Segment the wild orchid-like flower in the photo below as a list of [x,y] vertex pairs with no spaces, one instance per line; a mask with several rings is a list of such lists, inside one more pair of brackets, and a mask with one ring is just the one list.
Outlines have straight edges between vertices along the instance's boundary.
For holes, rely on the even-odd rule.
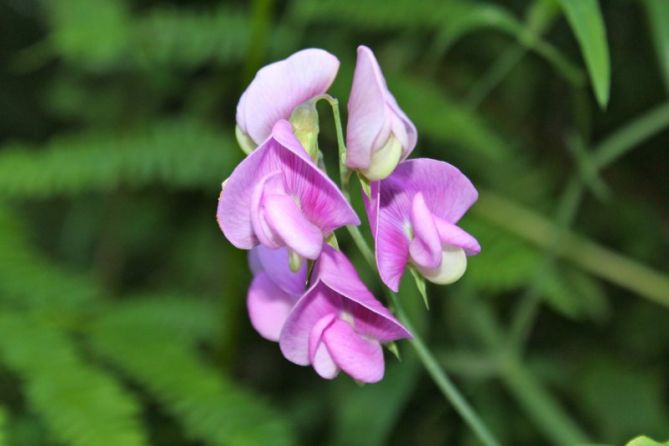
[[358,381],[372,383],[382,379],[385,367],[381,344],[412,336],[369,291],[360,279],[353,266],[344,254],[326,244],[313,272],[312,285],[296,304],[287,319],[280,335],[280,349],[288,360],[300,365],[312,365],[319,375],[330,380],[342,370]]
[[285,321],[293,307],[306,288],[307,265],[303,263],[297,271],[292,271],[289,266],[290,260],[287,248],[271,249],[262,246],[258,246],[249,252],[249,263],[254,276],[247,295],[247,308],[252,325],[261,336],[268,340],[278,342],[280,333]]
[[339,61],[335,56],[321,49],[306,49],[297,52],[285,59],[268,65],[260,69],[248,87],[242,95],[238,104],[236,116],[237,124],[236,132],[238,141],[247,153],[269,137],[275,124],[280,120],[289,118],[296,107],[317,96],[325,93],[335,79],[339,66]]
[[358,46],[357,59],[348,107],[347,138],[347,149],[346,166],[358,170],[370,180],[380,180],[390,175],[400,161],[407,158],[417,144],[417,133],[414,125],[400,108],[389,90],[378,63],[372,51],[367,46]]
[[476,239],[455,225],[478,198],[478,193],[470,181],[455,167],[445,162],[428,159],[412,159],[400,163],[392,175],[382,181],[371,183],[371,196],[365,203],[370,224],[375,240],[376,261],[381,278],[388,287],[396,291],[407,266],[411,265],[427,279],[438,284],[447,284],[458,280],[465,272],[467,261],[466,256],[479,254],[480,246]]
[[[338,188],[314,163],[294,135],[289,121],[281,120],[274,127],[269,137],[238,165],[224,184],[219,200],[217,219],[224,234],[232,244],[241,249],[251,249],[260,244],[272,249],[287,247],[292,258],[316,260],[321,252],[324,241],[335,229],[345,225],[359,225],[359,219]],[[299,269],[299,262],[292,261],[293,270]]]

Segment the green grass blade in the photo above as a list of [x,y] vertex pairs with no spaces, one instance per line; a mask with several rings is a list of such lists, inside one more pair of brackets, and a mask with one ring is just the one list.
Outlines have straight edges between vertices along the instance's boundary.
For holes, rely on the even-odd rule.
[[603,109],[607,106],[610,93],[610,59],[605,27],[597,0],[559,0],[567,20],[575,35],[580,47],[588,69],[598,103]]
[[645,0],[641,3],[644,5],[647,14],[654,45],[667,92],[669,93],[669,3],[665,0]]

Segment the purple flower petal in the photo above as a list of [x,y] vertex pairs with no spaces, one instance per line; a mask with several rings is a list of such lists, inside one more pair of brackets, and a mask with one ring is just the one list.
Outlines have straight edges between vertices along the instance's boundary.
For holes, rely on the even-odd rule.
[[323,338],[329,352],[336,365],[356,380],[367,383],[374,383],[380,381],[384,374],[384,360],[382,348],[379,342],[373,339],[367,339],[360,336],[349,323],[338,319],[331,324],[324,332]]
[[467,255],[475,255],[480,253],[481,249],[480,245],[476,239],[461,228],[455,225],[437,217],[435,221],[439,236],[443,243],[454,246],[459,247],[464,249]]
[[339,67],[339,62],[335,56],[321,49],[306,49],[295,53],[286,59],[270,64],[260,69],[251,83],[241,97],[237,107],[237,125],[258,144],[265,140],[270,134],[274,125],[280,120],[289,118],[293,109],[299,105],[318,95],[325,93],[333,82]]
[[424,198],[422,192],[418,192],[413,198],[411,213],[411,220],[414,236],[413,240],[410,243],[410,257],[415,263],[424,268],[437,268],[441,262],[442,254],[442,244],[433,217],[428,208]]
[[350,312],[360,326],[363,334],[385,342],[402,338],[410,338],[411,334],[394,317],[372,294],[362,282],[353,266],[344,254],[325,244],[322,254],[314,269],[315,278],[344,299],[340,305],[340,309]]
[[[372,183],[372,197],[366,201],[366,209],[375,240],[375,250],[378,269],[381,277],[385,284],[395,291],[399,289],[399,284],[411,254],[415,256],[414,261],[424,264],[424,269],[433,269],[437,258],[433,228],[428,215],[436,228],[442,247],[446,244],[462,247],[469,254],[475,254],[480,251],[480,247],[474,238],[454,225],[477,199],[478,193],[472,184],[458,169],[447,163],[429,159],[414,159],[401,162],[391,176],[379,182]],[[415,197],[420,194],[419,202],[415,202]]]
[[329,314],[318,321],[311,331],[309,338],[309,359],[314,368],[321,377],[328,379],[332,379],[337,375],[339,370],[329,353],[326,346],[322,341],[324,331],[336,320],[336,314]]
[[241,249],[250,249],[262,242],[271,247],[277,247],[277,234],[262,225],[263,219],[258,207],[266,191],[278,192],[282,187],[285,194],[295,198],[306,220],[321,230],[322,234],[326,236],[338,227],[351,224],[355,225],[359,224],[359,219],[335,184],[321,171],[314,164],[292,133],[290,125],[287,121],[280,121],[275,125],[272,136],[240,163],[226,182],[220,198],[217,213],[217,219],[225,235],[232,244]]
[[348,107],[349,115],[347,123],[347,166],[354,169],[366,170],[371,168],[373,153],[385,145],[392,133],[399,141],[402,147],[402,153],[400,159],[405,159],[415,147],[417,139],[417,133],[415,127],[398,105],[395,99],[389,91],[385,80],[378,63],[372,51],[364,46],[359,46],[357,52],[357,59]]
[[280,348],[285,358],[299,365],[310,365],[309,350],[309,340],[312,329],[323,317],[338,314],[338,309],[341,305],[341,298],[319,280],[300,298],[293,308],[284,325],[279,340]]
[[304,293],[306,285],[307,267],[305,262],[297,272],[294,272],[290,269],[288,251],[286,248],[270,249],[263,246],[258,246],[249,252],[249,263],[254,276],[262,272],[266,273],[273,282],[283,291],[288,294],[296,296],[300,296]]
[[253,280],[248,291],[247,300],[247,307],[252,325],[261,336],[271,341],[278,341],[281,330],[297,298],[286,293],[277,286],[270,278],[268,274],[261,272]]

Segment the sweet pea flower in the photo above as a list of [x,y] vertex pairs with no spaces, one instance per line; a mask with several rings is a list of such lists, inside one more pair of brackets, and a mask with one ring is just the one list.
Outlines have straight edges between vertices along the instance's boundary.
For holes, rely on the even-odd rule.
[[285,59],[268,65],[260,69],[239,100],[236,113],[237,127],[237,139],[247,153],[269,137],[275,124],[280,120],[289,118],[296,107],[317,96],[325,93],[335,79],[339,66],[339,61],[335,56],[321,49],[306,49],[297,52]]
[[332,379],[342,370],[358,381],[368,383],[378,382],[384,375],[384,358],[381,344],[412,336],[369,291],[361,281],[354,268],[344,254],[327,245],[314,267],[312,285],[296,304],[287,319],[280,335],[280,348],[286,358],[299,365],[311,365],[322,378]]
[[371,183],[371,198],[365,197],[366,210],[375,241],[375,252],[378,270],[383,281],[390,288],[397,291],[402,276],[407,266],[411,265],[427,279],[438,284],[447,284],[458,280],[465,272],[467,261],[466,256],[479,254],[480,246],[476,239],[455,224],[478,198],[478,193],[468,178],[453,166],[445,162],[429,159],[412,159],[400,163],[392,175],[382,181]]
[[293,307],[306,288],[307,267],[305,263],[295,272],[290,269],[289,262],[289,254],[287,248],[271,249],[262,246],[258,246],[249,252],[249,263],[254,276],[247,294],[247,308],[252,325],[261,336],[268,340],[278,342],[280,333],[285,321]]
[[[345,225],[359,225],[359,219],[335,184],[317,167],[293,134],[289,121],[281,120],[275,125],[269,138],[239,164],[225,182],[219,200],[217,220],[225,236],[232,244],[241,249],[251,249],[260,244],[272,249],[287,247],[291,255],[314,260],[318,257],[322,249],[324,237],[329,236],[335,229]],[[298,265],[293,264],[293,270],[297,269]]]
[[357,59],[348,107],[347,140],[347,153],[346,164],[349,168],[358,170],[370,180],[380,180],[390,175],[400,161],[407,158],[416,145],[417,139],[416,128],[399,106],[389,90],[378,63],[372,51],[367,46],[358,46]]

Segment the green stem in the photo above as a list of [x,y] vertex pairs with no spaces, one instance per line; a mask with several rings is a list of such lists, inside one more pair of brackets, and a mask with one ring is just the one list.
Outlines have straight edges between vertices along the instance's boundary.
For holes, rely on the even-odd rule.
[[413,335],[411,344],[425,368],[437,386],[445,397],[470,427],[484,445],[489,446],[499,445],[499,443],[460,392],[443,369],[442,369],[432,353],[414,329],[396,294],[389,291],[388,294],[398,317],[398,318]]
[[635,119],[632,123],[617,131],[602,142],[594,149],[592,158],[595,166],[600,169],[605,167],[638,145],[662,130],[669,126],[669,101],[664,103],[645,113],[640,117]]

